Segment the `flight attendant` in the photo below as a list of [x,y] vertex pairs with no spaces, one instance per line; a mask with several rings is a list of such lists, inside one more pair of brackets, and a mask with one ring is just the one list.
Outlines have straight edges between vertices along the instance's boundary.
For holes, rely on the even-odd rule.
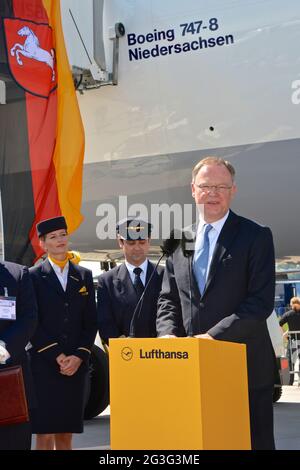
[[48,255],[46,260],[41,264],[30,269],[30,273],[37,299],[38,311],[38,326],[36,332],[31,341],[33,347],[30,351],[33,375],[37,396],[38,406],[32,417],[33,432],[37,434],[36,450],[72,450],[72,433],[83,433],[83,419],[89,358],[96,333],[97,327],[95,298],[92,275],[91,271],[77,265],[72,252],[68,252],[68,238],[67,225],[64,217],[56,217],[37,223],[37,231],[41,246]]

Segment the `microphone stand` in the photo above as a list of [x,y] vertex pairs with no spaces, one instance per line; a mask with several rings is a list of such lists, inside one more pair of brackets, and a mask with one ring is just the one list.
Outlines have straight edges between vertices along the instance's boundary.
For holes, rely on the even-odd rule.
[[165,240],[161,246],[162,254],[155,266],[151,275],[148,281],[145,286],[144,290],[134,310],[130,325],[129,337],[135,337],[135,326],[134,324],[136,319],[140,314],[144,300],[145,294],[157,268],[164,256],[171,256],[178,246],[179,245],[179,241],[178,234],[180,233],[173,230],[171,231],[169,239]]
[[190,313],[189,324],[187,334],[188,338],[193,336],[192,321],[193,316],[192,315],[192,279],[191,281],[192,275],[192,258],[193,250],[189,249],[186,249],[186,245],[187,241],[185,237],[183,237],[182,242],[182,249],[184,257],[186,257],[188,262],[188,266],[189,284],[189,295]]
[[155,266],[153,270],[149,279],[146,284],[143,292],[134,310],[130,325],[129,337],[131,338],[135,337],[135,321],[139,316],[143,305],[143,301],[145,296],[146,291],[155,273],[158,266],[162,259],[167,253],[164,252],[160,257]]
[[192,331],[192,294],[191,273],[191,256],[189,253],[188,258],[188,262],[189,280],[189,293],[190,311],[190,318],[188,332],[188,336],[191,337],[193,336]]

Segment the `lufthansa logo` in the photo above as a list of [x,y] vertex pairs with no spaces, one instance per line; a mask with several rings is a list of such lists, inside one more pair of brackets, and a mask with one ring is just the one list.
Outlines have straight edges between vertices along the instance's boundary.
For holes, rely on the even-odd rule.
[[131,348],[127,347],[126,347],[121,350],[121,355],[122,359],[126,361],[130,361],[133,357],[133,350]]

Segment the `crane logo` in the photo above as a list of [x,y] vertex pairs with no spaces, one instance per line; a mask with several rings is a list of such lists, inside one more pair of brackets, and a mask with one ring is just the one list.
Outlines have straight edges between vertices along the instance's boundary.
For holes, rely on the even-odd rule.
[[130,361],[133,357],[133,351],[132,349],[128,347],[124,347],[121,351],[121,355],[122,359],[126,361]]
[[8,63],[12,77],[24,90],[35,95],[47,98],[57,85],[57,77],[55,55],[53,44],[52,31],[51,27],[47,24],[43,23],[39,24],[25,20],[9,18],[4,18],[4,25]]

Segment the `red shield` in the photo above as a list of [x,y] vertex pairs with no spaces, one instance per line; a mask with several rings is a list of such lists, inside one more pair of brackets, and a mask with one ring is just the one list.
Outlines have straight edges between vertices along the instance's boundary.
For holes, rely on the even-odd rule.
[[55,52],[53,46],[52,30],[49,25],[43,24],[39,24],[26,20],[5,18],[4,23],[8,62],[13,79],[25,90],[30,93],[39,96],[47,98],[57,85],[57,74],[55,56]]

